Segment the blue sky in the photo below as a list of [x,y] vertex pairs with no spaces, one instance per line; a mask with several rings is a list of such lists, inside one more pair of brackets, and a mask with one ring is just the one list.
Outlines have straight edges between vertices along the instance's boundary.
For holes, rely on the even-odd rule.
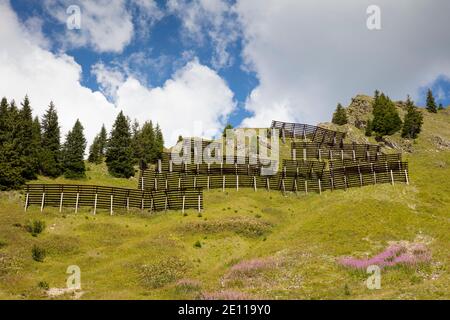
[[[95,77],[90,71],[93,65],[101,61],[107,65],[123,61],[135,53],[144,53],[149,60],[157,60],[163,57],[167,59],[163,66],[150,64],[143,66],[137,64],[132,67],[141,72],[148,86],[154,87],[161,86],[176,71],[179,61],[185,52],[197,57],[200,63],[214,69],[211,61],[212,57],[213,45],[209,40],[200,44],[182,40],[182,20],[174,14],[167,14],[151,27],[151,32],[148,36],[136,37],[120,53],[100,52],[85,47],[64,49],[68,54],[74,57],[77,63],[83,67],[83,74],[81,80],[82,84],[94,90],[100,89]],[[216,68],[217,73],[224,79],[234,95],[238,108],[230,116],[227,121],[234,126],[238,126],[244,118],[250,115],[243,106],[247,97],[258,83],[255,73],[244,68],[241,56],[242,44],[242,38],[238,38],[228,48],[233,61],[230,65],[220,68]],[[31,17],[39,17],[43,19],[43,34],[50,39],[57,37],[64,25],[45,10],[45,5],[41,1],[15,0],[10,3],[23,23]],[[157,1],[157,5],[162,11],[167,11],[166,1]],[[58,42],[51,42],[53,52],[63,49]]]
[[[103,122],[110,127],[119,109],[142,122],[151,119],[160,123],[169,144],[180,134],[211,136],[219,133],[227,122],[236,126],[267,127],[272,119],[315,124],[329,120],[337,102],[348,105],[355,94],[372,94],[377,88],[396,100],[405,99],[409,93],[419,106],[424,104],[426,90],[431,87],[439,104],[450,105],[450,38],[447,24],[450,5],[447,0],[423,1],[399,1],[379,0],[380,16],[380,30],[367,29],[369,0],[350,0],[340,3],[330,0],[312,1],[266,0],[262,6],[259,0],[171,0],[165,1],[143,0],[10,0],[0,0],[0,40],[10,45],[0,47],[0,72],[6,76],[0,79],[0,95],[19,100],[28,93],[35,113],[42,114],[51,99],[56,103],[65,133],[78,117],[86,127],[88,138],[92,139]],[[69,15],[65,10],[75,3],[81,10],[81,30],[69,30],[66,25]]]

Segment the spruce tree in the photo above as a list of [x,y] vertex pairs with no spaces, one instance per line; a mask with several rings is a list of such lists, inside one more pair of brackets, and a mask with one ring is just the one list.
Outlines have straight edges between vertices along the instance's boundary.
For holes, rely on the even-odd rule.
[[102,161],[101,149],[99,140],[99,136],[95,136],[94,140],[89,149],[88,161],[91,163],[100,164]]
[[62,155],[63,171],[66,178],[72,179],[81,178],[85,177],[85,170],[84,156],[86,145],[86,140],[83,131],[84,129],[78,118],[72,130],[68,132],[63,148]]
[[155,148],[154,147],[155,152],[154,155],[155,157],[154,162],[161,158],[164,148],[164,140],[162,132],[160,128],[159,124],[157,124],[155,130],[155,144],[154,142]]
[[14,101],[12,101],[9,105],[5,97],[3,98],[0,105],[0,183],[0,190],[18,189],[25,181],[22,176],[22,165],[20,156],[17,151],[18,135],[18,119],[19,113]]
[[370,120],[368,120],[367,123],[365,130],[365,136],[370,137],[372,136],[372,130],[373,132],[372,125],[372,121]]
[[138,140],[140,145],[139,146],[141,155],[140,159],[144,160],[147,163],[153,163],[158,156],[158,151],[155,147],[156,141],[156,136],[152,121],[144,123],[140,132],[140,135]]
[[129,122],[128,120],[121,111],[117,117],[113,126],[108,144],[108,147],[106,153],[106,163],[110,174],[116,177],[121,177],[128,178],[134,175],[133,158],[133,153],[131,147],[131,135]]
[[339,102],[333,115],[332,122],[333,123],[339,125],[344,125],[348,123],[346,112],[346,111]]
[[401,134],[403,138],[416,139],[421,130],[421,127],[423,123],[423,116],[421,112],[414,106],[413,102],[408,95],[406,103],[407,113],[405,116],[404,122],[402,130],[402,134]]
[[372,129],[378,139],[385,135],[391,135],[401,129],[402,122],[394,104],[389,97],[381,93],[382,94],[377,94],[373,104],[373,114]]
[[140,140],[141,137],[140,132],[140,127],[139,122],[135,119],[132,126],[132,135],[131,142],[133,154],[133,160],[134,164],[138,163],[138,162],[143,156],[142,143]]
[[32,111],[28,97],[26,96],[22,104],[22,108],[19,112],[18,120],[17,124],[18,128],[18,134],[16,148],[22,163],[22,175],[26,181],[27,180],[35,179],[39,169],[39,158],[38,160],[39,152],[39,147],[40,141],[37,141],[33,136],[34,129],[33,122]]
[[55,178],[61,174],[61,158],[60,133],[60,129],[58,121],[58,116],[53,102],[51,102],[48,109],[43,117],[42,122],[42,145],[41,168],[43,175]]
[[103,160],[105,156],[106,151],[107,139],[107,135],[106,130],[104,125],[103,124],[100,132],[94,139],[94,140],[89,149],[89,153],[88,160],[91,163],[100,164]]
[[432,92],[431,89],[428,89],[427,94],[426,104],[426,108],[429,112],[433,113],[437,113],[437,108],[435,100]]
[[99,135],[98,144],[99,142],[100,155],[103,157],[105,157],[106,153],[107,143],[107,133],[106,129],[104,125],[103,124],[100,132]]
[[226,137],[227,130],[229,130],[233,129],[233,126],[231,124],[227,124],[224,129],[223,132],[222,136],[225,137]]
[[438,110],[444,110],[444,108],[442,104],[443,103],[439,103]]
[[5,142],[9,133],[8,120],[9,122],[9,112],[8,114],[9,105],[7,100],[4,96],[1,101],[0,106],[0,148],[3,146],[4,140]]

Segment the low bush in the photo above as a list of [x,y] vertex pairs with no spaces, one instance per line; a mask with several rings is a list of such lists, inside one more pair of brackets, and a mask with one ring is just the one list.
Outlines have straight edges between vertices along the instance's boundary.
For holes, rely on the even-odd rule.
[[27,223],[26,228],[26,229],[33,237],[37,237],[37,235],[43,232],[45,228],[45,222],[41,220],[31,220]]
[[45,249],[38,246],[34,245],[32,249],[32,256],[33,260],[39,262],[43,262],[46,256],[46,251]]

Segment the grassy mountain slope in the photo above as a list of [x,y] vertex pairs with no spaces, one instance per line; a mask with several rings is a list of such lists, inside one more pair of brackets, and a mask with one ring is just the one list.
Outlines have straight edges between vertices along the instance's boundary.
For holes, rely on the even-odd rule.
[[[34,207],[23,213],[23,196],[18,192],[0,193],[0,299],[45,299],[50,297],[37,285],[41,281],[47,282],[51,288],[64,288],[68,276],[65,271],[70,264],[81,267],[82,299],[176,299],[210,297],[289,299],[393,299],[450,298],[449,254],[450,232],[450,153],[450,113],[448,109],[434,116],[426,113],[423,131],[416,143],[412,143],[413,153],[404,155],[410,163],[411,185],[382,185],[316,194],[284,196],[275,191],[234,190],[205,192],[205,209],[201,216],[190,210],[185,217],[178,212],[152,214],[135,212],[129,214],[101,212],[94,216],[87,208],[76,213],[68,208],[61,215],[57,209],[47,208],[41,213]],[[380,252],[392,241],[417,241],[426,243],[432,251],[432,263],[415,269],[397,268],[382,271],[381,290],[368,290],[365,284],[368,275],[347,270],[337,265],[336,258],[346,255],[358,257],[372,256]],[[111,179],[103,166],[90,166],[89,178],[81,183],[136,187],[137,180]],[[23,228],[29,219],[45,220],[47,228],[37,237],[33,237]],[[31,250],[34,244],[48,250],[44,262],[32,261]],[[43,179],[37,182],[74,182],[61,179],[56,181]],[[57,298],[74,298],[70,293]],[[281,152],[288,152],[285,146]]]

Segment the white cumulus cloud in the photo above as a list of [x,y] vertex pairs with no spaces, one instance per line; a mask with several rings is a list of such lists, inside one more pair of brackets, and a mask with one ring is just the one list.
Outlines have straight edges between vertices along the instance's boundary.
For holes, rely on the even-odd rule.
[[196,58],[177,71],[162,87],[149,88],[144,86],[136,78],[130,77],[117,89],[117,105],[127,110],[128,114],[142,121],[151,119],[161,125],[167,144],[172,145],[176,142],[178,135],[210,137],[217,135],[225,124],[228,116],[236,107],[232,92],[223,79],[219,77],[215,71],[206,66],[200,64]]
[[351,97],[358,93],[373,94],[375,89],[380,89],[395,99],[404,99],[408,93],[416,97],[419,87],[428,84],[441,74],[450,75],[450,35],[448,31],[448,17],[450,10],[450,2],[446,0],[424,1],[392,0],[380,0],[374,3],[381,8],[381,30],[371,31],[366,28],[366,9],[374,1],[360,0],[337,1],[333,0],[313,0],[297,1],[281,0],[265,1],[263,6],[259,0],[238,0],[235,7],[243,33],[244,50],[242,54],[248,68],[255,72],[259,83],[246,100],[246,109],[255,114],[242,122],[246,126],[268,126],[272,119],[315,123],[319,121],[328,121],[338,102],[349,103]]
[[[8,1],[0,0],[0,43],[9,44],[0,47],[0,95],[20,102],[28,93],[35,115],[42,116],[47,108],[50,101],[54,102],[57,108],[63,135],[70,129],[78,118],[82,122],[89,142],[91,142],[104,123],[109,129],[120,109],[131,118],[137,118],[140,123],[150,119],[160,124],[166,139],[166,146],[174,145],[178,134],[211,137],[218,133],[235,107],[234,95],[223,79],[213,70],[201,64],[194,58],[182,66],[160,87],[150,87],[116,66],[107,66],[102,63],[95,64],[91,71],[96,77],[102,92],[89,89],[81,84],[82,67],[71,56],[64,53],[54,54],[43,45],[47,41],[39,30],[34,33],[20,23]],[[105,96],[109,97],[115,103],[110,103]]]

